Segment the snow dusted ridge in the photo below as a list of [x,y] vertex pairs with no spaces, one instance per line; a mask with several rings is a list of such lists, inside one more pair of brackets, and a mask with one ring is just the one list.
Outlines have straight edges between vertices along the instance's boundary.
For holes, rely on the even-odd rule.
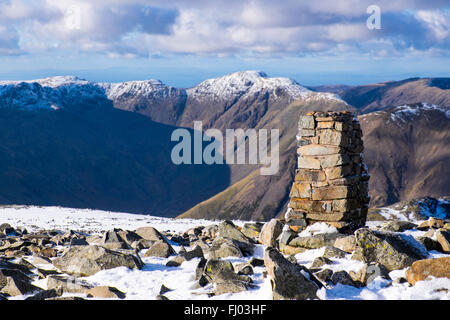
[[302,86],[292,79],[283,77],[275,78],[268,77],[267,74],[261,71],[244,71],[230,74],[214,79],[207,80],[192,88],[187,90],[189,96],[198,99],[213,97],[220,100],[229,100],[251,96],[259,92],[268,92],[272,94],[276,97],[283,92],[288,94],[291,100],[317,98],[332,99],[342,101],[342,99],[337,95],[329,93],[320,93],[314,92]]
[[72,76],[58,76],[46,78],[26,81],[0,81],[0,107],[9,107],[31,109],[57,109],[73,105],[78,105],[87,103],[94,104],[104,104],[106,101],[104,91],[98,87],[95,83]]
[[302,86],[292,79],[286,78],[270,78],[264,72],[256,71],[244,71],[230,74],[219,78],[207,80],[188,90],[174,88],[154,79],[149,80],[112,83],[98,83],[86,80],[73,76],[60,76],[24,81],[0,81],[0,107],[18,107],[32,109],[57,109],[75,103],[81,99],[101,100],[122,101],[138,97],[162,100],[169,99],[175,96],[186,95],[194,99],[212,98],[216,100],[232,100],[241,98],[250,97],[261,92],[267,92],[277,98],[281,95],[286,95],[291,102],[298,99],[310,100],[323,99],[340,101],[345,103],[338,95],[330,93],[314,92]]
[[180,90],[170,86],[165,85],[165,84],[158,80],[150,79],[152,80],[137,81],[133,81],[114,83],[98,83],[97,85],[105,90],[105,92],[108,98],[113,101],[120,99],[138,96],[141,96],[145,98],[167,99],[179,93]]
[[389,117],[389,121],[391,121],[397,125],[400,125],[406,123],[406,117],[415,117],[422,116],[423,112],[430,111],[435,111],[443,113],[446,118],[450,118],[450,108],[437,105],[433,104],[430,104],[423,102],[420,103],[398,106],[385,110],[377,111],[366,114],[360,116],[362,120],[367,122],[369,120],[367,118],[371,116],[388,115]]

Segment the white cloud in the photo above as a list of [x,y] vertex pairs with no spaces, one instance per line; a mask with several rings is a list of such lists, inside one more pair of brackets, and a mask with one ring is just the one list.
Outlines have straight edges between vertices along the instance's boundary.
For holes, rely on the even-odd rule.
[[[130,57],[178,53],[226,55],[233,54],[301,54],[319,52],[326,54],[345,53],[343,47],[350,51],[373,52],[372,44],[378,42],[391,43],[383,46],[382,55],[396,54],[411,47],[426,51],[434,48],[436,41],[442,47],[449,37],[449,14],[441,8],[445,5],[442,0],[432,0],[418,4],[413,0],[390,1],[382,0],[376,3],[381,7],[382,25],[385,13],[390,20],[391,26],[380,34],[366,29],[367,7],[373,0],[312,1],[286,0],[282,3],[269,0],[227,1],[139,0],[130,1],[118,0],[39,0],[35,1],[15,0],[0,3],[0,21],[5,21],[0,39],[0,54],[12,54],[42,52],[49,50],[69,50],[73,52],[98,52],[113,57]],[[80,9],[80,28],[69,28],[67,22],[67,10],[73,5]],[[394,21],[409,7],[416,11],[408,25],[404,26]],[[415,33],[405,30],[416,22],[427,27],[416,27]]]

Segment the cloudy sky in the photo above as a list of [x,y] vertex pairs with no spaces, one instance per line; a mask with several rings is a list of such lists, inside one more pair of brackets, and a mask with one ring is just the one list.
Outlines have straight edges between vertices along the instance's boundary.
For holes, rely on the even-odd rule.
[[[330,0],[311,1],[293,0],[146,0],[0,0],[0,79],[26,79],[69,74],[96,81],[120,81],[156,78],[174,86],[189,87],[205,79],[240,70],[262,70],[272,76],[289,76],[306,85],[333,84],[359,84],[421,76],[450,76],[450,0],[386,0],[382,1]],[[369,29],[366,23],[372,12],[366,12],[370,5],[379,6],[381,14],[381,29]]]

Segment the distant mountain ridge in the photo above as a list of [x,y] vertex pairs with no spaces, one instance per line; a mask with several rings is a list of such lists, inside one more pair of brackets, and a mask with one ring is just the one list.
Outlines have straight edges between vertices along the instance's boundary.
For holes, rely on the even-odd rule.
[[[365,157],[372,177],[370,187],[373,205],[383,205],[415,197],[447,195],[449,188],[443,178],[448,172],[444,164],[450,157],[447,153],[450,97],[449,78],[416,78],[363,86],[307,88],[288,78],[272,78],[260,71],[243,71],[204,81],[189,89],[171,87],[158,80],[130,81],[118,83],[97,83],[71,76],[47,78],[27,81],[0,81],[0,110],[4,118],[4,130],[0,132],[0,150],[6,158],[13,156],[0,173],[6,174],[10,187],[0,191],[0,203],[62,205],[134,212],[146,212],[157,215],[174,216],[182,213],[189,217],[266,220],[284,212],[295,169],[295,137],[299,115],[314,110],[347,110],[360,114],[366,148]],[[186,168],[162,164],[171,161],[158,152],[160,161],[153,162],[148,158],[136,158],[132,153],[139,154],[146,148],[156,151],[140,134],[148,134],[170,157],[170,131],[178,127],[192,128],[194,119],[203,121],[203,129],[216,128],[223,131],[228,128],[280,129],[280,173],[273,176],[259,176],[259,165],[235,165],[212,168]],[[83,160],[75,168],[81,174],[84,167],[89,169],[84,179],[76,182],[78,186],[65,193],[54,192],[73,185],[72,166],[51,168],[43,164],[38,175],[35,168],[23,164],[35,161],[40,162],[47,152],[52,153],[54,148],[61,148],[60,133],[65,127],[53,127],[43,119],[55,121],[62,116],[68,121],[77,125],[66,127],[74,132],[90,132],[89,139],[96,142],[87,148],[81,147],[82,141],[69,134],[64,137],[64,144],[73,144],[73,150],[55,154],[63,164],[75,163],[80,156]],[[101,158],[112,165],[104,168],[106,176],[114,177],[114,172],[122,172],[122,177],[111,184],[115,194],[101,188],[101,183],[110,183],[103,179],[96,180],[95,198],[89,188],[89,180],[98,178],[98,165],[92,152],[109,144],[108,155]],[[55,189],[40,188],[39,182],[49,184],[43,177],[50,172],[54,177],[57,171],[62,175]],[[112,123],[103,122],[99,134],[92,118],[103,116]],[[151,127],[158,125],[167,126],[163,134],[153,135]],[[26,123],[22,130],[31,130],[27,140],[14,130]],[[115,158],[113,150],[121,151],[125,146],[127,157]],[[39,126],[45,126],[45,138],[38,134]],[[134,136],[120,137],[132,129]],[[151,169],[145,168],[146,161],[150,161]],[[136,167],[133,175],[127,166]],[[85,119],[79,123],[81,114]]]

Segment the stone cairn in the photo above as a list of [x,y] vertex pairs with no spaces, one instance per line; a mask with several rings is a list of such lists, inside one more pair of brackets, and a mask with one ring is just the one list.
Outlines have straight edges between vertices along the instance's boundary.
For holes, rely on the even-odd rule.
[[351,112],[344,111],[340,112],[311,112],[301,117],[299,121],[298,142],[298,167],[290,194],[289,208],[285,217],[286,222],[294,232],[298,232],[308,225],[317,222],[325,222],[335,227],[342,232],[351,232],[365,225],[369,203],[368,188],[368,181],[370,177],[362,157],[363,145],[361,128],[357,119]]

